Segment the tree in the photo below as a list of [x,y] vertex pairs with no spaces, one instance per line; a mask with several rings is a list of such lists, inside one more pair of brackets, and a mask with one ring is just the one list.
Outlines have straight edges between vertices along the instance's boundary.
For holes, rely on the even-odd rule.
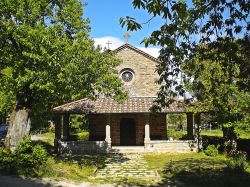
[[118,60],[112,57],[112,53],[102,52],[100,48],[95,48],[89,34],[90,29],[88,25],[89,21],[82,18],[83,14],[82,8],[83,4],[78,0],[69,0],[65,1],[57,0],[42,0],[38,1],[28,0],[1,0],[0,5],[0,74],[1,72],[0,80],[2,97],[0,101],[12,101],[9,103],[3,102],[2,107],[14,110],[10,116],[10,126],[5,143],[7,147],[14,149],[19,142],[29,133],[30,125],[30,117],[40,111],[45,111],[50,109],[57,105],[68,101],[86,97],[91,98],[95,98],[102,94],[112,97],[121,98],[125,97],[125,93],[121,89],[121,81],[116,77],[114,67],[118,66]]
[[[232,42],[228,40],[217,41],[198,47],[188,62],[182,64],[182,68],[184,71],[187,78],[185,86],[199,102],[196,107],[200,107],[200,111],[204,106],[217,117],[216,121],[222,124],[226,122],[232,122],[240,120],[247,114],[250,104],[249,83],[249,75],[245,74],[250,71],[250,66],[249,53],[244,53],[247,48],[249,51],[250,42],[249,38],[244,38],[243,40],[239,40]],[[204,54],[200,59],[200,53]],[[224,59],[226,58],[229,60],[220,60],[220,58]],[[211,51],[206,51],[208,47]],[[212,58],[216,55],[217,59]],[[208,46],[210,45],[214,45],[214,47]]]
[[[163,25],[157,30],[153,31],[151,35],[143,40],[145,45],[156,45],[161,47],[159,59],[160,61],[157,68],[160,78],[158,82],[161,86],[158,96],[157,104],[159,108],[167,106],[172,102],[177,94],[185,95],[185,85],[179,83],[176,78],[183,72],[191,76],[192,90],[196,92],[196,99],[206,105],[208,110],[221,111],[215,114],[223,114],[221,121],[226,122],[233,121],[240,117],[236,113],[242,112],[244,108],[249,108],[249,102],[244,103],[249,97],[249,60],[246,60],[249,55],[249,36],[250,24],[249,20],[250,4],[248,0],[234,0],[230,1],[222,0],[194,0],[187,2],[183,0],[133,0],[133,8],[144,9],[151,15],[150,22],[155,17],[163,19]],[[128,16],[125,18],[121,18],[120,22],[122,26],[127,26],[127,29],[132,31],[142,28],[143,24],[138,23],[134,18]],[[245,43],[245,46],[238,43]]]

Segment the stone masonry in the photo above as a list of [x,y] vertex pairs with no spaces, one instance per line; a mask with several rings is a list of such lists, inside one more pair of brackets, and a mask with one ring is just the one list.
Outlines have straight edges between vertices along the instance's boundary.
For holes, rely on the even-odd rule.
[[[111,136],[112,146],[120,145],[120,122],[122,118],[131,118],[135,120],[136,134],[136,145],[144,145],[145,127],[146,122],[147,124],[147,118],[146,114],[111,114],[110,117],[110,122]],[[150,131],[150,135],[152,140],[166,140],[166,117],[164,114],[160,114],[156,115],[151,114],[149,117]],[[105,131],[105,127],[107,119],[106,115],[94,115],[89,117],[89,119],[90,133],[92,137],[96,137],[98,136],[102,137],[102,139],[98,139],[98,141],[104,141]]]
[[147,97],[152,96],[156,96],[159,89],[159,87],[156,83],[156,82],[159,78],[158,74],[156,72],[156,67],[157,63],[156,61],[146,57],[134,50],[128,47],[125,48],[117,52],[117,57],[122,60],[122,63],[117,67],[119,74],[122,73],[123,70],[128,69],[132,70],[134,73],[134,77],[132,81],[127,83],[125,83],[124,82],[125,88],[127,88],[129,92],[129,96],[132,97],[140,96],[141,97],[145,96]]

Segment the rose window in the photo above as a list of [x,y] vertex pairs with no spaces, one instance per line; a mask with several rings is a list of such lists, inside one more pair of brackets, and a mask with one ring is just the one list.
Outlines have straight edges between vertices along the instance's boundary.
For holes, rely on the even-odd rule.
[[130,82],[133,78],[133,73],[132,72],[127,70],[127,71],[122,72],[121,77],[124,82]]

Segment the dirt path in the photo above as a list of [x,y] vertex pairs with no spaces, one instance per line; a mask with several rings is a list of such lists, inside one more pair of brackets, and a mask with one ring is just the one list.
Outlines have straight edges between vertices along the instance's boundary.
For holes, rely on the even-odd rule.
[[83,183],[77,184],[70,181],[57,181],[45,178],[46,179],[36,179],[38,178],[32,179],[28,179],[10,176],[0,176],[0,187],[117,187],[117,185],[107,184],[94,184],[85,182]]

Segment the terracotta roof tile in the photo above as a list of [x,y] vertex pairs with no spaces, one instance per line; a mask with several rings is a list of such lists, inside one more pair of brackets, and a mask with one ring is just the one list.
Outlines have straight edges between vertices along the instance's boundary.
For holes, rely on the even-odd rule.
[[[132,97],[127,100],[121,103],[119,103],[113,99],[109,98],[101,98],[94,101],[88,99],[84,99],[62,105],[57,107],[53,109],[54,113],[96,113],[100,114],[111,113],[149,113],[152,106],[156,97]],[[186,106],[183,102],[179,101],[175,101],[177,102],[172,103],[169,107],[162,110],[162,113],[173,112],[186,112]]]

